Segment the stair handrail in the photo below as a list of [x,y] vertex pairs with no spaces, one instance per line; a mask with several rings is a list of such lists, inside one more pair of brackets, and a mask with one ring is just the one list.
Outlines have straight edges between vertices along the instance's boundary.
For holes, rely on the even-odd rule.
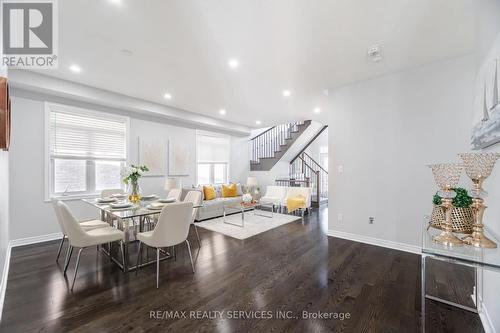
[[304,165],[314,173],[317,173],[321,171],[317,170],[316,170],[310,166],[309,165],[307,162],[307,161],[304,160],[303,157],[299,156],[299,159],[303,161],[305,163]]
[[269,128],[261,133],[250,139],[250,141],[252,141],[268,132],[273,129],[277,127],[275,126],[273,126]]
[[299,153],[291,160],[290,164],[293,164],[296,159],[303,153],[304,153],[307,148],[316,140],[326,128],[328,128],[328,125],[324,125],[320,131],[313,137]]
[[[328,171],[327,171],[315,160],[308,154],[305,152],[302,153],[307,156],[315,165],[316,166],[321,169],[321,170],[327,174],[328,174]],[[303,161],[306,163],[307,165],[307,161]]]

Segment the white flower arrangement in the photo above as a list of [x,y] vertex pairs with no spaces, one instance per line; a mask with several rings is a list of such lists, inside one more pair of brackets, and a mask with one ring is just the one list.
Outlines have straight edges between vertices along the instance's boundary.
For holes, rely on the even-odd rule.
[[121,176],[123,181],[125,184],[129,184],[129,182],[136,183],[141,176],[143,176],[144,172],[150,171],[146,165],[138,166],[132,165],[122,168],[121,172]]

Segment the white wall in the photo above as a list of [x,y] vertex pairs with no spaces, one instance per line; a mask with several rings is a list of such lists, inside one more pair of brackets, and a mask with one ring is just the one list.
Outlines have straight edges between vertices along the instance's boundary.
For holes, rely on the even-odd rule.
[[[330,167],[329,230],[349,233],[418,246],[421,241],[421,225],[424,215],[430,214],[432,196],[436,189],[431,172],[425,165],[436,162],[457,161],[456,153],[469,150],[469,142],[472,114],[474,84],[476,68],[474,55],[469,55],[416,68],[336,89],[331,94],[331,107],[329,115],[329,160]],[[375,217],[375,224],[367,224],[370,216]],[[336,172],[341,164],[344,168],[343,175]],[[338,214],[343,214],[343,221],[338,223]]]
[[[481,2],[479,13],[481,17],[479,28],[479,42],[477,56],[478,66],[478,72],[476,84],[476,98],[474,123],[482,114],[483,92],[485,80],[491,79],[491,75],[493,59],[498,59],[500,62],[500,0],[486,0]],[[490,178],[486,180],[484,186],[489,194],[485,201],[488,206],[485,212],[484,220],[497,239],[500,239],[500,185],[500,160],[494,169]],[[484,293],[483,298],[484,304],[492,324],[496,331],[500,333],[500,303],[497,296],[500,295],[500,274],[496,272],[485,271],[483,278],[483,284]],[[500,143],[484,150],[487,152],[500,152]]]
[[[12,145],[10,155],[10,211],[11,215],[10,224],[10,240],[43,235],[59,232],[50,203],[44,202],[44,100],[53,101],[51,96],[32,96],[19,91],[15,91],[12,100],[12,122],[13,130]],[[195,129],[169,125],[164,120],[160,122],[149,118],[144,119],[131,116],[130,123],[130,163],[138,163],[138,137],[148,137],[160,139],[166,142],[169,138],[180,138],[188,143],[192,147],[190,156],[192,165],[189,177],[182,177],[182,186],[189,187],[195,183],[196,162],[195,141]],[[164,177],[145,177],[140,181],[143,193],[165,194],[163,187]],[[246,179],[245,170],[249,163],[248,159],[242,159],[232,156],[230,170],[230,178],[234,178]],[[97,210],[78,200],[68,202],[79,218],[93,218],[97,216]],[[58,99],[54,101],[101,111],[120,113],[120,110],[115,110],[77,103],[67,100],[62,101]],[[244,145],[245,141],[237,136],[231,139],[240,145]],[[231,153],[238,154],[238,149],[236,145]]]

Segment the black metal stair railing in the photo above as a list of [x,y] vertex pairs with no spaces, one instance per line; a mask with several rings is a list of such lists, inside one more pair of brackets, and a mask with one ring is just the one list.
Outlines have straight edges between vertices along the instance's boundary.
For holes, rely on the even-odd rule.
[[[289,179],[290,183],[298,184],[298,186],[305,184],[307,184],[306,186],[312,187],[313,196],[315,201],[319,203],[323,200],[328,199],[328,172],[309,155],[305,152],[301,152],[290,164],[289,171]],[[283,179],[280,180],[282,183]]]
[[275,126],[270,128],[251,139],[251,164],[258,164],[261,158],[271,158],[275,157],[275,153],[280,151],[282,146],[286,145],[288,139],[292,139],[292,133],[299,131],[299,126],[304,124],[304,120]]

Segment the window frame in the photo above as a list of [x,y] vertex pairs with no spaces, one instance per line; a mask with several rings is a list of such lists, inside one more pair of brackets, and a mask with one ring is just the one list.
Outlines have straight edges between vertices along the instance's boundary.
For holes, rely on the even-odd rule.
[[[197,186],[210,184],[215,185],[227,184],[229,181],[229,162],[197,162],[196,165],[196,180]],[[198,174],[198,166],[202,164],[210,166],[209,170],[209,183],[199,183]],[[215,183],[215,165],[219,165],[221,164],[225,166],[224,182],[220,183]]]
[[[87,198],[94,198],[100,196],[100,192],[97,192],[95,188],[95,169],[96,161],[118,161],[122,162],[126,165],[130,165],[130,118],[125,116],[118,115],[111,113],[97,111],[61,104],[49,102],[44,102],[44,195],[44,201],[49,202],[54,199],[63,200],[75,200]],[[125,160],[119,159],[103,159],[101,158],[91,159],[72,156],[61,156],[53,157],[50,152],[50,114],[55,109],[62,109],[66,111],[82,115],[86,115],[90,117],[96,117],[105,118],[118,121],[125,123]],[[71,194],[54,193],[54,187],[55,171],[54,164],[55,159],[67,159],[82,160],[86,161],[86,175],[85,182],[87,187],[87,191],[72,192]]]

